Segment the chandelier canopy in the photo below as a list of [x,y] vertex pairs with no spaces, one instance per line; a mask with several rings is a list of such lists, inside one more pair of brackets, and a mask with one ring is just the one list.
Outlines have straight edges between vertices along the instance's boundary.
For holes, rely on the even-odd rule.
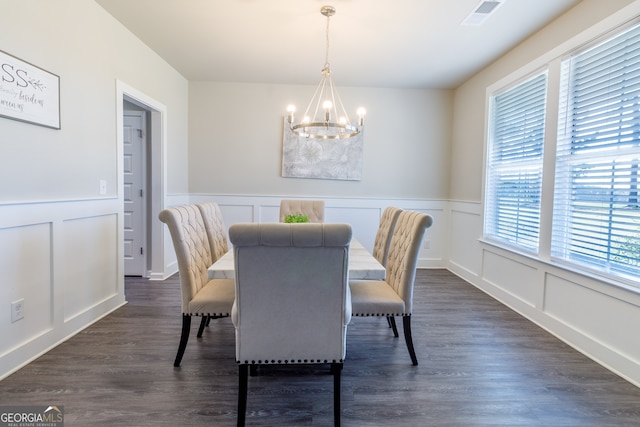
[[344,139],[356,136],[362,132],[364,123],[365,108],[360,107],[357,111],[358,118],[355,124],[350,121],[339,95],[332,76],[329,61],[329,29],[330,17],[334,15],[336,11],[333,6],[323,6],[319,12],[327,18],[326,29],[326,41],[325,62],[322,72],[322,76],[314,94],[305,111],[301,121],[295,122],[295,113],[296,109],[294,105],[288,105],[287,110],[288,122],[292,131],[297,135],[313,139]]

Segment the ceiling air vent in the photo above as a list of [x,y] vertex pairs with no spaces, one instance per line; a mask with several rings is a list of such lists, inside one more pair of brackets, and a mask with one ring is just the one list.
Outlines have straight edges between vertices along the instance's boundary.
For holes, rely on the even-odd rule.
[[463,25],[480,25],[506,0],[496,1],[489,1],[485,0],[480,2],[473,12],[468,15],[461,23]]

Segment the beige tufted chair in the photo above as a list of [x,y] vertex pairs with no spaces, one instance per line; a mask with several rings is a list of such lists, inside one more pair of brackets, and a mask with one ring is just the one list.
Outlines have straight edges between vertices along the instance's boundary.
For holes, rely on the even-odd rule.
[[392,235],[399,215],[402,209],[390,206],[390,207],[385,208],[381,217],[379,226],[375,238],[373,250],[373,255],[381,265],[386,266],[386,262],[390,245]]
[[392,324],[394,335],[398,336],[395,324],[395,316],[402,316],[405,340],[413,365],[418,364],[413,344],[411,332],[411,322],[413,289],[418,257],[422,240],[426,230],[432,223],[432,219],[429,215],[412,211],[402,211],[399,215],[391,240],[386,267],[386,281],[364,280],[350,280],[353,316],[387,316]]
[[[212,260],[213,264],[228,251],[227,232],[221,211],[217,203],[211,202],[196,205],[202,215],[206,232],[211,250]],[[202,319],[197,336],[201,338],[205,326],[209,326],[211,318],[207,317]]]
[[207,270],[212,263],[211,251],[202,216],[198,208],[191,205],[166,209],[160,212],[159,219],[168,226],[172,239],[178,263],[181,289],[182,329],[178,351],[173,366],[179,366],[188,342],[192,316],[203,316],[198,334],[200,336],[204,325],[208,318],[216,318],[229,316],[235,297],[234,281],[230,279],[219,279],[209,280]]
[[281,200],[279,217],[280,222],[284,222],[287,215],[294,214],[301,214],[306,215],[311,223],[324,223],[324,214],[325,206],[324,201],[320,200]]
[[203,219],[211,250],[212,260],[214,263],[228,251],[227,232],[219,205],[213,202],[201,204],[196,205],[200,211]]
[[334,379],[334,424],[340,424],[340,375],[346,351],[346,334],[351,315],[351,305],[348,282],[348,264],[349,248],[352,232],[349,224],[307,224],[251,223],[231,225],[229,235],[234,251],[236,282],[236,298],[232,311],[232,319],[236,332],[236,360],[239,366],[238,424],[244,425],[247,402],[248,374],[249,367],[271,364],[330,364]]

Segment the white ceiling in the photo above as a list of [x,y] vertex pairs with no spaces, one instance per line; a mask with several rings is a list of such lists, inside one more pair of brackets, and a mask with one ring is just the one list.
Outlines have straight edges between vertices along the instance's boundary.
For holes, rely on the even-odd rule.
[[320,7],[328,3],[338,10],[330,22],[330,41],[329,60],[337,86],[401,87],[412,88],[453,88],[581,0],[506,0],[479,26],[464,26],[460,23],[480,5],[479,0],[284,0],[94,0],[189,80],[303,84],[317,84],[325,59],[326,37],[326,18],[320,14]]

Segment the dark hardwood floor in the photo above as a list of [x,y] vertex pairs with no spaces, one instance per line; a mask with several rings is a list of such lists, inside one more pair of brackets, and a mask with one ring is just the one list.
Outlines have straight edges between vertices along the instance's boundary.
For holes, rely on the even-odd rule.
[[[446,270],[419,270],[414,295],[413,333],[419,365],[412,366],[403,338],[394,338],[384,318],[353,318],[348,331],[348,352],[343,371],[342,396],[343,426],[640,426],[640,390],[592,361]],[[237,379],[233,326],[228,318],[212,321],[201,340],[196,338],[196,321],[180,368],[172,367],[180,336],[179,287],[177,276],[160,283],[133,278],[125,280],[128,304],[0,382],[0,405],[64,405],[66,426],[234,426],[236,419]],[[294,368],[286,366],[260,370],[259,376],[250,378],[247,417],[248,426],[328,426],[332,424],[332,377],[324,367]]]

